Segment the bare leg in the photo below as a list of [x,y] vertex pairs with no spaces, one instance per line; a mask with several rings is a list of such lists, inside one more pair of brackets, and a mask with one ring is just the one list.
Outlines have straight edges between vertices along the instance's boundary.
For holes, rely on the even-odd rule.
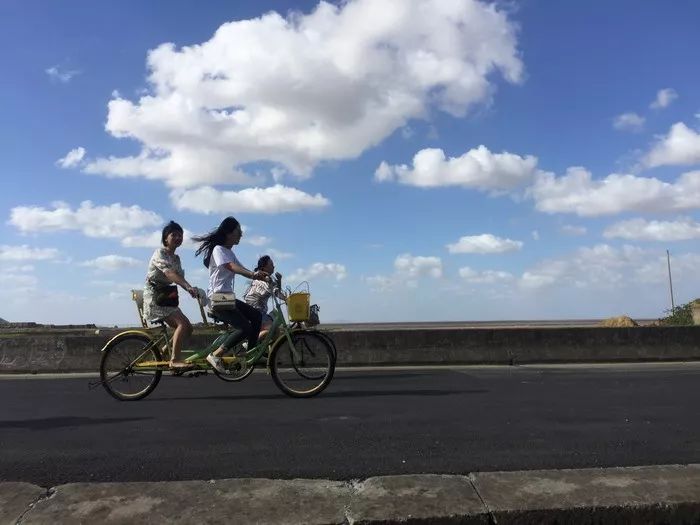
[[166,323],[171,327],[174,328],[174,332],[172,340],[172,345],[173,351],[170,362],[171,365],[180,366],[184,365],[184,364],[181,358],[181,351],[184,343],[191,335],[193,330],[191,324],[186,316],[181,311],[177,311],[165,319]]

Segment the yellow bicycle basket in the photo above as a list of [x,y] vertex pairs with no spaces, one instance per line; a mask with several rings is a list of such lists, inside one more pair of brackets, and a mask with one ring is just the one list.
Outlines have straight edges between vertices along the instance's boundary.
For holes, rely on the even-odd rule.
[[306,286],[306,291],[295,291],[287,296],[287,305],[289,320],[293,322],[305,322],[309,320],[310,314],[310,294],[308,284],[308,282],[304,281],[297,288],[297,290],[305,284]]

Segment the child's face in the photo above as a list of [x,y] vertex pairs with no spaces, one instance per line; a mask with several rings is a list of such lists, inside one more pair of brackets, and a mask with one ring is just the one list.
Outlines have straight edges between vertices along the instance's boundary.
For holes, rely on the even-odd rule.
[[274,270],[274,264],[272,260],[270,258],[266,264],[263,269],[268,275],[271,275]]

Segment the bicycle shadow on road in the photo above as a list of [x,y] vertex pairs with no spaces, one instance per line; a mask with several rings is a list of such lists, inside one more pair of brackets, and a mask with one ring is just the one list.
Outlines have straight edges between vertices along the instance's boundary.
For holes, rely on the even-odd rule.
[[[481,394],[488,393],[490,390],[482,389],[460,390],[446,390],[423,389],[419,390],[377,390],[329,392],[324,392],[317,397],[312,399],[335,398],[389,397],[400,397],[413,396],[417,397],[428,396],[445,396],[469,394]],[[289,399],[286,395],[280,393],[278,394],[238,395],[224,395],[195,397],[178,397],[156,398],[149,398],[141,402],[185,401],[239,400],[260,400]]]
[[0,429],[25,429],[37,431],[40,430],[47,430],[65,427],[74,427],[105,424],[109,424],[129,422],[140,421],[154,418],[150,417],[109,418],[73,417],[55,417],[50,418],[19,420],[0,421]]

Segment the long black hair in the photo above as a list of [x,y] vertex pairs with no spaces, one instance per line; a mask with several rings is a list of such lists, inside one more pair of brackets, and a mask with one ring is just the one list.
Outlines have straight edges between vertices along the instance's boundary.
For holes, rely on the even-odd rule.
[[261,270],[270,260],[271,262],[271,257],[268,255],[264,255],[259,258],[259,259],[255,268],[255,272]]
[[227,235],[236,229],[240,227],[240,223],[233,217],[229,216],[224,219],[218,227],[207,234],[200,236],[192,237],[193,241],[201,243],[195,254],[196,257],[203,253],[204,255],[204,266],[209,267],[210,258],[214,247],[223,244]]
[[167,237],[172,233],[175,232],[183,233],[183,228],[177,223],[171,220],[162,230],[161,242],[163,246],[165,246]]

